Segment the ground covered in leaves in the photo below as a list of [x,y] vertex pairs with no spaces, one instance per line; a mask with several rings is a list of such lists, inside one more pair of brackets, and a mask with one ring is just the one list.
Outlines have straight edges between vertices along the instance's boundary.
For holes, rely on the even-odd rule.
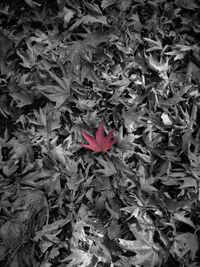
[[175,266],[190,267],[200,266],[199,246],[200,236],[200,55],[200,1],[132,0],[56,0],[52,1],[26,0],[0,2],[0,198],[0,266],[21,267],[134,267],[171,267]]

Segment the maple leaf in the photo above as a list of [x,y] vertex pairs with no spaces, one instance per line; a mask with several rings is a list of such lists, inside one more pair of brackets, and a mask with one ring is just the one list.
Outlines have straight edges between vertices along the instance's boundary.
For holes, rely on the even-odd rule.
[[82,132],[83,137],[84,137],[89,144],[89,145],[82,144],[82,146],[90,149],[96,152],[101,152],[101,151],[105,152],[110,149],[113,145],[113,144],[117,142],[117,139],[115,139],[111,141],[111,138],[114,131],[114,129],[113,129],[109,132],[107,136],[104,135],[104,132],[103,119],[100,123],[99,127],[96,133],[96,139],[95,139],[87,134],[83,131]]

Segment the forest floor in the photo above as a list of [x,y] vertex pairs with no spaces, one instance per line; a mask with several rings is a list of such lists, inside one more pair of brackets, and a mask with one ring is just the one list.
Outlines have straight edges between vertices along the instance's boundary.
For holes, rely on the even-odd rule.
[[200,59],[200,1],[133,0],[57,0],[52,1],[26,0],[10,1],[0,1],[0,197],[0,266],[5,267],[187,267],[200,267],[200,262]]

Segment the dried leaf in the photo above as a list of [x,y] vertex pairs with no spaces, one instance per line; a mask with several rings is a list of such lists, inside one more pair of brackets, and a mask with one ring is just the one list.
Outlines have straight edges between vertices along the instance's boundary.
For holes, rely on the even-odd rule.
[[84,16],[83,18],[79,19],[71,26],[69,30],[71,31],[78,27],[79,25],[83,24],[87,24],[100,23],[104,25],[107,25],[107,20],[106,16],[96,16],[96,17],[89,15]]
[[97,158],[96,156],[96,160],[104,167],[103,169],[99,169],[94,172],[97,173],[103,173],[104,176],[108,177],[113,175],[117,173],[117,171],[112,161],[107,159],[107,161],[102,159],[103,158]]
[[198,243],[196,235],[195,235],[191,233],[181,233],[183,234],[179,234],[175,237],[173,245],[171,249],[171,252],[177,256],[181,258],[182,258],[188,253],[190,253],[191,257],[191,258],[193,261],[198,250]]

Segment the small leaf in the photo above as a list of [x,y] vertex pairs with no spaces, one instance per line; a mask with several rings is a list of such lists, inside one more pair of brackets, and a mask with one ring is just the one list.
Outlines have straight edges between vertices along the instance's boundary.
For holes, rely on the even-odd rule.
[[37,6],[38,6],[42,5],[38,3],[31,0],[24,0],[29,7],[33,8]]
[[24,90],[25,91],[13,93],[10,94],[16,102],[17,103],[17,107],[21,108],[22,107],[23,107],[27,105],[31,105],[33,102],[33,96],[29,93]]
[[195,229],[196,227],[190,218],[185,216],[186,215],[184,211],[183,212],[179,212],[178,214],[178,212],[174,214],[174,217],[175,219],[184,223],[187,224]]
[[118,2],[118,0],[103,0],[101,4],[101,7],[104,9]]
[[172,122],[168,115],[169,114],[163,113],[161,116],[161,117],[163,121],[164,126],[165,125],[170,125],[168,126],[172,125]]
[[71,31],[78,27],[79,25],[84,24],[96,23],[100,23],[106,25],[107,25],[107,20],[105,16],[96,16],[96,17],[89,15],[87,15],[82,18],[77,20],[69,29],[69,31]]
[[110,240],[114,239],[119,237],[121,232],[120,225],[119,225],[117,220],[116,219],[112,219],[111,224],[108,228],[108,236]]
[[70,27],[69,31],[71,31],[78,27],[79,27],[79,25],[83,24],[87,24],[100,23],[106,25],[107,25],[107,21],[106,16],[96,16],[96,17],[89,15],[88,15],[84,16],[85,17],[79,19]]
[[75,11],[71,9],[69,9],[65,7],[63,9],[63,14],[62,14],[64,17],[64,27],[68,26],[67,25],[71,20],[75,14]]
[[150,48],[145,51],[149,52],[153,51],[160,50],[162,51],[163,49],[161,41],[157,38],[156,37],[157,41],[147,38],[144,38],[145,41],[149,42],[149,43],[151,47],[152,48]]
[[57,161],[61,163],[65,166],[66,165],[65,152],[61,144],[60,144],[56,146],[52,149],[52,153],[54,157]]

